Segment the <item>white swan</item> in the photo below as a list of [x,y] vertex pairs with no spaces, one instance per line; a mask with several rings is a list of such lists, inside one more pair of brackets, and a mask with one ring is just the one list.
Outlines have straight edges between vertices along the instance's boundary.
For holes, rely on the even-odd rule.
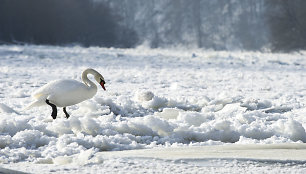
[[97,86],[93,82],[88,79],[87,75],[92,74],[97,82],[101,85],[104,90],[106,90],[104,86],[105,82],[103,77],[100,73],[93,69],[89,68],[82,72],[82,80],[84,83],[74,80],[56,80],[49,83],[43,86],[33,93],[32,96],[36,100],[27,106],[26,109],[47,104],[52,107],[52,112],[51,116],[56,120],[57,112],[57,107],[62,107],[67,119],[70,115],[67,113],[66,108],[68,106],[74,105],[88,99],[92,98],[97,92]]

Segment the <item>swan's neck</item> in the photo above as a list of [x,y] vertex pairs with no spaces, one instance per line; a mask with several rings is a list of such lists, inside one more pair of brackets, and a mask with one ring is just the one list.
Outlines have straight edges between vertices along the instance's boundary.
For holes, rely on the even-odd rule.
[[92,90],[97,91],[97,87],[95,83],[94,83],[90,80],[89,80],[87,75],[90,74],[95,75],[95,71],[91,69],[85,69],[87,70],[83,71],[82,76],[82,80],[85,84],[86,85],[87,85],[90,90]]

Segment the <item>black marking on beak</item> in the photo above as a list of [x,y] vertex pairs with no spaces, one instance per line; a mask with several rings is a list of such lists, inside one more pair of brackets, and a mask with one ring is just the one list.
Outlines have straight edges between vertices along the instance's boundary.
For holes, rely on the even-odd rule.
[[105,85],[104,87],[105,81],[104,80],[100,78],[100,84],[103,89],[106,90]]
[[106,82],[102,79],[100,79],[100,83],[106,84],[104,83]]

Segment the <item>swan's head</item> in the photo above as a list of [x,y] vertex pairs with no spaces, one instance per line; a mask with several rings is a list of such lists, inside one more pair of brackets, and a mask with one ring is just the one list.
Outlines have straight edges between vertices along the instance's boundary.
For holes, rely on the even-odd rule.
[[103,89],[106,90],[105,85],[104,87],[105,82],[104,77],[99,73],[97,73],[94,77],[96,81],[100,84]]
[[105,81],[103,76],[98,72],[95,70],[91,68],[87,68],[89,69],[84,70],[82,74],[82,79],[85,84],[88,84],[90,80],[88,80],[87,74],[92,74],[97,82],[99,83],[104,90],[106,90],[105,86],[103,85],[105,85]]

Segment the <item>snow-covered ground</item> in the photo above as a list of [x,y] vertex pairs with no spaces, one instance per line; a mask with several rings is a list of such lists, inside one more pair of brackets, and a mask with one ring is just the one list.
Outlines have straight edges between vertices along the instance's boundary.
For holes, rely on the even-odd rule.
[[[134,49],[119,49],[39,46],[0,46],[0,166],[26,172],[41,173],[55,172],[78,173],[101,171],[108,172],[174,172],[194,173],[202,171],[227,172],[241,172],[245,171],[264,172],[268,170],[272,172],[305,172],[306,158],[296,156],[285,158],[290,152],[277,151],[277,149],[286,149],[288,143],[294,155],[297,149],[305,152],[302,147],[296,148],[296,144],[301,145],[306,141],[306,106],[306,65],[305,52],[281,54],[250,52],[221,52],[197,50],[152,50],[141,47]],[[106,91],[99,88],[97,95],[92,99],[67,108],[71,116],[68,120],[60,109],[57,120],[51,118],[51,107],[47,106],[23,110],[25,106],[31,102],[31,93],[48,82],[57,79],[73,79],[81,81],[81,72],[89,67],[98,70],[106,80]],[[171,153],[163,152],[174,158],[168,159],[157,156],[145,155],[140,157],[132,154],[139,152],[144,153],[148,151],[125,151],[140,149],[152,149],[147,153],[159,153],[168,149],[180,149],[178,153],[185,153],[197,147],[203,148],[222,149],[232,145],[242,147],[245,143],[256,147],[261,145],[287,143],[281,148],[271,148],[281,157],[275,157],[270,151],[271,159],[261,159],[253,155],[246,155],[242,160],[239,152],[235,155],[229,157],[225,155],[199,157],[195,155],[173,157]],[[102,155],[107,151],[115,151],[132,152],[127,156],[116,156],[116,152],[107,152],[113,155]]]

